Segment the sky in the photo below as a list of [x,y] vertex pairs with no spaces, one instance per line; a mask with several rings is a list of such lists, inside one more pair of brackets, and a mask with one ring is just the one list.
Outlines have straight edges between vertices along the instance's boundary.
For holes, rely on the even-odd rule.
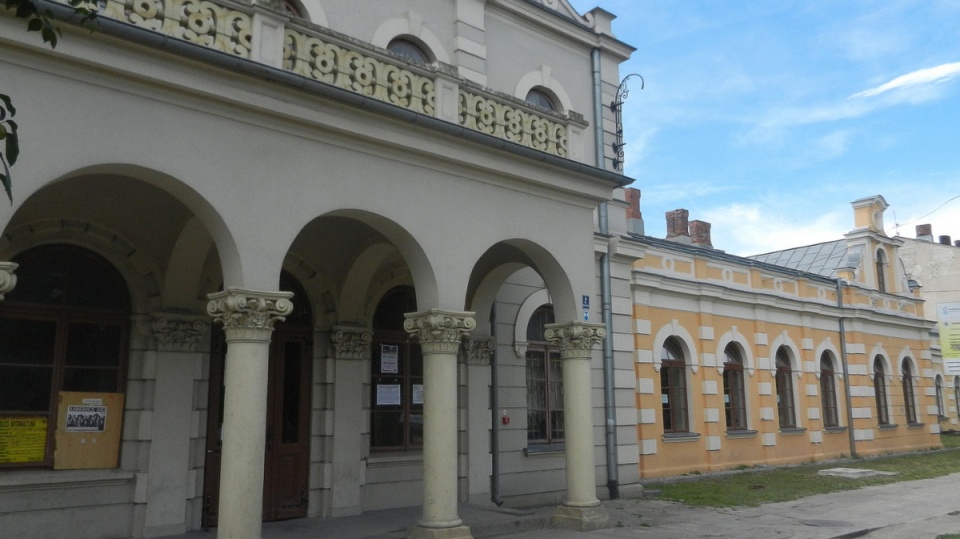
[[890,204],[884,219],[887,234],[914,238],[916,224],[932,224],[934,234],[960,239],[960,0],[570,0],[581,13],[598,6],[617,15],[614,26],[616,37],[638,49],[620,69],[621,78],[633,73],[643,76],[643,90],[635,76],[628,81],[630,91],[624,108],[625,172],[640,190],[646,235],[665,237],[665,212],[684,207],[693,219],[711,222],[713,247],[735,254],[751,255],[838,239],[854,228],[851,201],[879,194]]

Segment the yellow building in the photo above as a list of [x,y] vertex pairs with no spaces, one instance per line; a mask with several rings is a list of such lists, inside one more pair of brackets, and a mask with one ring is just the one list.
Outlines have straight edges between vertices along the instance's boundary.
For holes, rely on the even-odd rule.
[[939,427],[932,390],[935,376],[931,362],[929,334],[932,324],[924,320],[922,299],[910,285],[897,253],[902,242],[883,233],[884,198],[877,196],[853,201],[855,228],[841,240],[747,258],[729,255],[711,248],[708,223],[687,220],[686,209],[668,213],[668,239],[632,235],[642,254],[633,267],[632,285],[635,334],[640,477],[651,477],[734,468],[741,465],[778,464],[927,448],[939,445]]

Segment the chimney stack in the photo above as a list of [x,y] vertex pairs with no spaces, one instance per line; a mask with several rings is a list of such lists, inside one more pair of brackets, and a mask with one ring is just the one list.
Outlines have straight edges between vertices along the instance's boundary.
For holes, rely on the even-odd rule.
[[688,228],[688,218],[689,212],[685,209],[677,209],[672,211],[666,212],[667,228],[667,235],[666,239],[683,243],[689,244],[690,240]]
[[940,237],[939,235],[939,240],[940,244],[947,245],[951,245],[951,237],[948,235],[941,235]]
[[711,227],[710,223],[698,220],[689,221],[689,227],[692,244],[699,247],[712,248],[711,237],[710,233]]
[[633,188],[624,188],[624,197],[628,207],[626,213],[628,231],[640,235],[644,235],[644,225],[640,208],[641,190]]
[[932,224],[922,224],[920,225],[916,225],[916,239],[923,241],[933,242],[932,228]]

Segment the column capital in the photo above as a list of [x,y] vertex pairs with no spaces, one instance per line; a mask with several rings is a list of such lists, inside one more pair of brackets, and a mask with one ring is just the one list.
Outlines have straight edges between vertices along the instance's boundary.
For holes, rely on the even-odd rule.
[[545,336],[548,341],[554,344],[559,348],[562,359],[584,359],[589,358],[595,345],[599,345],[607,334],[604,324],[576,322],[549,324],[545,325]]
[[198,351],[209,326],[208,320],[204,317],[179,313],[161,313],[153,313],[144,332],[154,337],[159,351],[172,352],[194,352]]
[[11,262],[0,262],[0,300],[4,300],[5,294],[13,290],[17,281],[17,277],[14,273],[18,266],[18,264]]
[[447,353],[454,354],[459,350],[461,337],[476,327],[476,323],[473,312],[454,312],[432,309],[428,311],[416,313],[409,313],[405,314],[404,328],[407,332],[418,336],[422,350],[426,353]]
[[369,357],[370,346],[372,341],[372,334],[371,330],[355,326],[334,325],[332,329],[331,339],[335,352],[335,359],[356,360],[363,360]]
[[255,291],[237,288],[228,288],[227,290],[207,295],[210,300],[207,306],[207,312],[217,322],[222,323],[227,337],[227,341],[269,341],[275,323],[282,320],[293,311],[293,305],[289,298],[293,296],[292,292],[273,292]]
[[489,366],[491,361],[495,345],[493,337],[481,336],[472,336],[465,340],[467,355],[467,361],[469,365],[482,366]]

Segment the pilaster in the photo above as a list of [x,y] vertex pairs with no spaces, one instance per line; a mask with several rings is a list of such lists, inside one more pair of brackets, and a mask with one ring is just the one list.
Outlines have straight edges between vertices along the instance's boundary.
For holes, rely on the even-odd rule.
[[5,299],[5,294],[11,292],[14,288],[17,281],[17,277],[14,273],[18,266],[18,264],[11,262],[0,262],[0,300]]
[[553,526],[588,531],[606,527],[609,518],[596,496],[595,465],[593,438],[590,360],[593,348],[601,344],[606,334],[603,324],[576,322],[545,325],[545,338],[559,348],[563,367],[565,446],[567,490],[566,498],[553,517]]
[[200,346],[208,334],[209,324],[206,317],[185,315],[180,313],[155,313],[142,330],[154,339],[156,347],[156,369],[152,408],[153,412],[145,519],[143,537],[156,537],[183,533],[189,528],[187,502],[192,496],[189,489],[191,424],[191,415],[194,409],[193,392],[198,365],[201,360]]
[[464,335],[477,326],[472,312],[450,312],[433,309],[425,312],[407,314],[404,326],[405,331],[418,337],[424,358],[424,447],[423,452],[424,494],[423,515],[418,524],[409,530],[408,537],[418,539],[463,539],[472,538],[469,528],[463,525],[457,511],[458,494],[457,487],[457,438],[449,434],[457,431],[457,353]]
[[214,320],[223,324],[227,343],[226,355],[223,435],[218,533],[218,537],[234,539],[260,539],[261,535],[269,347],[274,324],[284,319],[293,309],[290,292],[265,292],[231,288],[225,291],[210,295],[207,310]]
[[492,468],[490,453],[491,439],[490,435],[491,421],[490,400],[491,374],[491,362],[493,358],[495,343],[493,337],[481,336],[472,336],[464,341],[466,353],[466,384],[467,444],[461,451],[466,453],[468,463],[467,471],[469,503],[483,503],[488,501]]
[[[335,361],[334,400],[334,426],[354,425],[362,410],[362,387],[369,374],[368,369],[372,336],[371,330],[354,326],[337,325],[333,327],[331,338]],[[361,501],[362,463],[362,438],[360,428],[342,428],[335,431],[333,439],[333,452],[332,513],[334,517],[360,514],[362,510]]]

